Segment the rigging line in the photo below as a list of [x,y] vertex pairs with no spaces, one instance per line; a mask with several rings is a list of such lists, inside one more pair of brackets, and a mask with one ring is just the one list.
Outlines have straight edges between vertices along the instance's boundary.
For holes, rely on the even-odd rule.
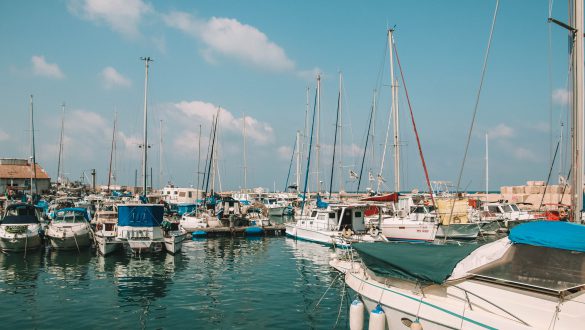
[[[293,145],[293,149],[289,166],[287,178],[285,184],[284,190],[282,191],[286,192],[288,187],[289,177],[290,179],[290,174],[292,166],[294,159],[296,148],[297,142],[297,138],[295,138],[295,141]],[[297,188],[298,190],[298,187]]]
[[362,162],[360,170],[360,173],[358,177],[358,183],[356,193],[359,193],[359,190],[361,182],[366,153],[367,151],[368,144],[370,133],[371,125],[372,127],[373,112],[375,108],[374,106],[374,102],[373,100],[370,115],[368,128],[366,138],[363,156],[362,158]]
[[539,205],[538,212],[540,213],[541,208],[543,204],[544,198],[546,194],[547,187],[549,186],[550,179],[558,151],[560,143],[560,141],[558,141],[556,147],[553,158],[552,159],[551,164],[548,175],[547,179],[542,198]]
[[338,94],[338,99],[337,110],[335,128],[334,142],[333,149],[333,154],[331,172],[329,191],[329,199],[331,199],[332,191],[333,179],[335,164],[336,148],[338,131],[339,121],[340,104],[341,100],[341,88]]
[[316,90],[314,102],[314,106],[313,113],[311,129],[310,140],[308,149],[307,154],[308,152],[307,159],[307,166],[305,176],[304,188],[303,193],[303,198],[301,208],[301,216],[303,215],[306,197],[307,190],[307,186],[309,174],[311,155],[311,151],[313,140],[313,132],[315,124],[315,117],[317,102],[317,90]]
[[395,44],[393,48],[396,56],[396,60],[398,65],[401,77],[402,82],[404,87],[405,94],[410,113],[411,120],[415,134],[417,142],[419,153],[423,168],[432,203],[435,207],[435,202],[433,194],[433,191],[431,186],[427,168],[422,149],[414,117],[409,95],[405,81],[404,75],[399,58],[396,45]]
[[[468,132],[465,150],[462,162],[460,169],[456,187],[456,196],[458,195],[459,191],[464,168],[469,148],[472,133],[478,109],[479,102],[484,81],[492,40],[499,7],[499,0],[496,0],[496,4],[495,8],[489,36],[488,41],[486,52],[484,58],[483,66],[480,80],[480,84],[477,92],[473,115],[470,127]],[[451,221],[454,209],[455,203],[453,201],[449,215],[449,223]]]

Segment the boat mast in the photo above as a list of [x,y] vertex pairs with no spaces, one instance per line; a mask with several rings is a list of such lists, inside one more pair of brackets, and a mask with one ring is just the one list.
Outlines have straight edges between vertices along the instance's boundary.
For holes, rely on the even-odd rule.
[[300,136],[301,132],[297,129],[296,140],[296,159],[296,179],[295,183],[297,188],[295,189],[298,191],[300,187],[300,181],[301,161],[301,157],[302,153],[300,147]]
[[116,132],[117,116],[117,112],[115,112],[115,115],[113,129],[112,138],[111,151],[110,158],[108,175],[108,179],[107,192],[110,192],[110,188],[112,175],[112,171],[113,157],[115,146],[115,136]]
[[31,202],[33,202],[33,184],[34,186],[34,192],[38,192],[37,188],[36,159],[35,150],[34,127],[34,119],[33,100],[33,96],[31,93],[30,98],[30,115],[31,137],[31,155],[32,159],[31,185],[30,189],[31,197]]
[[573,91],[572,114],[573,137],[572,150],[573,173],[572,186],[572,202],[573,210],[572,220],[575,222],[581,222],[581,211],[583,208],[583,147],[584,140],[583,127],[583,108],[584,104],[583,91],[584,55],[583,57],[583,0],[577,0],[572,3],[571,27],[573,27],[572,34],[573,44],[571,48],[572,56],[572,69],[573,77],[572,81]]
[[316,144],[315,149],[316,147],[316,177],[317,193],[321,193],[321,185],[319,180],[320,162],[320,99],[321,89],[320,91],[321,77],[319,73],[317,76],[317,111]]
[[159,131],[160,135],[159,148],[159,185],[162,187],[160,188],[164,187],[163,172],[163,122],[161,119],[159,122]]
[[147,194],[147,151],[148,147],[147,128],[147,97],[148,83],[148,79],[149,63],[153,60],[149,57],[142,57],[141,60],[143,60],[145,65],[145,71],[144,94],[144,119],[143,126],[144,124],[143,133],[143,139],[144,137],[142,148],[143,146],[143,167],[142,171],[143,181],[143,193],[145,197]]
[[[199,128],[198,149],[198,157],[197,176],[197,184],[196,186],[198,190],[200,186],[200,173],[201,175],[200,169],[201,151],[201,143],[202,127],[200,123]],[[199,199],[200,196],[197,198]],[[199,196],[200,194],[200,193],[198,194]]]
[[389,54],[390,68],[390,73],[392,96],[392,108],[394,139],[393,138],[394,156],[394,191],[399,193],[400,189],[400,151],[399,130],[398,111],[399,113],[398,104],[398,82],[396,78],[395,80],[393,61],[393,34],[394,30],[389,28],[388,33]]
[[485,153],[486,151],[485,158],[485,176],[486,174],[485,181],[485,188],[486,200],[487,202],[487,197],[489,190],[489,167],[488,148],[488,133],[486,133],[485,136]]
[[339,167],[339,186],[338,190],[340,199],[341,199],[341,192],[344,191],[343,174],[343,115],[343,96],[342,92],[343,84],[343,76],[341,70],[339,73],[339,163],[338,161]]
[[[339,124],[341,96],[341,89],[339,89],[338,96],[338,102],[336,118],[335,127],[334,139],[333,148],[333,156],[331,166],[331,172],[329,188],[329,199],[331,199],[333,187],[334,170],[335,166],[336,149],[338,132]],[[341,80],[341,76],[340,74],[340,78]],[[340,86],[341,88],[341,83]]]
[[246,146],[247,148],[246,140],[247,136],[246,135],[246,117],[244,112],[243,115],[243,160],[244,188],[244,192],[247,188],[247,171]]
[[61,164],[63,149],[63,144],[64,124],[65,108],[65,104],[63,101],[62,105],[62,109],[61,128],[60,136],[59,149],[58,159],[57,176],[57,183],[59,184],[61,181]]

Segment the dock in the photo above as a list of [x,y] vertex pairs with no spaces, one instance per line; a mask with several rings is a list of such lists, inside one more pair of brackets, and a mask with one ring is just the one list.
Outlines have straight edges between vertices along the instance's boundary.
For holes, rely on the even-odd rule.
[[[242,237],[246,236],[246,229],[251,228],[261,228],[259,227],[250,227],[247,226],[243,227],[227,227],[205,228],[198,229],[195,233],[200,231],[206,233],[205,235],[201,234],[201,238],[206,237],[210,238],[215,237]],[[285,235],[286,226],[283,224],[276,224],[276,225],[260,227],[263,229],[263,234],[255,236],[280,236]],[[187,239],[191,238],[188,235]]]

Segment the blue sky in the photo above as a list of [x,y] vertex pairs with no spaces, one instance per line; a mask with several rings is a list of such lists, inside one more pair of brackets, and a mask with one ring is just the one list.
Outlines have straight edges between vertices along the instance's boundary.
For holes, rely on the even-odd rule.
[[[304,129],[306,88],[310,87],[313,100],[316,72],[322,73],[321,158],[320,180],[328,183],[338,88],[338,71],[343,72],[343,160],[346,191],[356,189],[347,176],[348,169],[359,171],[373,89],[380,89],[375,130],[375,159],[365,166],[379,172],[381,152],[389,107],[389,75],[385,49],[387,26],[396,26],[395,38],[431,178],[456,182],[477,92],[495,1],[367,1],[320,1],[120,1],[71,0],[0,2],[0,73],[0,157],[29,157],[28,95],[34,94],[38,162],[55,178],[60,127],[61,103],[66,102],[64,169],[68,177],[76,179],[91,168],[97,169],[99,183],[106,183],[114,112],[119,112],[116,169],[118,184],[134,184],[134,170],[140,168],[141,154],[144,64],[138,58],[152,56],[149,87],[151,162],[155,187],[170,181],[184,187],[196,182],[198,131],[202,125],[202,155],[206,153],[212,114],[221,105],[219,164],[223,191],[243,186],[242,118],[245,113],[248,136],[248,186],[284,187],[296,130]],[[462,186],[473,190],[484,188],[484,133],[490,133],[490,189],[546,178],[550,162],[550,135],[556,144],[560,134],[560,120],[566,120],[567,78],[567,33],[559,27],[547,25],[548,1],[502,1]],[[399,96],[403,150],[403,189],[424,188],[424,179],[402,89]],[[163,121],[163,176],[159,175],[159,122]],[[384,173],[388,187],[392,187],[392,159],[388,151]],[[566,21],[566,4],[558,2],[553,9],[553,17]]]

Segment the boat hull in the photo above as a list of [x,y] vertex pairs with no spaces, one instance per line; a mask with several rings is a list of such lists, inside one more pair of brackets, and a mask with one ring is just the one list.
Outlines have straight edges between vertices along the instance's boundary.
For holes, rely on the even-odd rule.
[[391,240],[421,241],[433,241],[435,238],[437,230],[437,226],[433,223],[415,222],[408,222],[400,223],[382,223],[381,227],[382,235]]
[[469,223],[465,224],[451,224],[447,226],[440,225],[437,230],[436,238],[437,237],[445,238],[444,237],[456,239],[472,239],[477,238],[480,231],[480,225],[476,223]]
[[95,237],[99,253],[104,256],[112,253],[119,249],[121,243],[116,241],[114,235],[103,236],[103,235],[96,234],[96,236]]
[[0,237],[0,249],[4,251],[11,252],[21,252],[38,249],[41,245],[41,239],[39,234],[31,236],[25,237],[26,236],[12,237]]

